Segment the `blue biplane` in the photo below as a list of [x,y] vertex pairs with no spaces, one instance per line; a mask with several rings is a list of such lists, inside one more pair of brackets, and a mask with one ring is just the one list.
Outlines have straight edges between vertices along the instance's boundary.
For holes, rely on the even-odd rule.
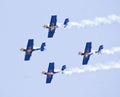
[[[83,54],[80,50],[79,55],[83,55],[83,58],[82,65],[87,65],[91,55],[93,54],[91,51],[92,46],[92,42],[88,42],[87,41],[86,46]],[[94,52],[99,54],[103,48],[103,45],[100,45],[98,51],[96,51]]]
[[34,40],[33,39],[29,39],[27,44],[27,48],[26,49],[22,48],[20,50],[25,52],[25,56],[24,60],[27,61],[29,61],[33,51],[40,50],[40,51],[44,51],[45,50],[44,46],[45,48],[46,44],[44,41],[41,45],[40,48],[36,48],[36,49],[33,48],[34,44]]
[[51,83],[52,79],[53,79],[53,75],[57,73],[60,73],[62,70],[62,74],[66,68],[66,65],[63,65],[61,69],[61,71],[59,71],[55,72],[54,69],[54,62],[52,62],[50,63],[49,64],[47,73],[46,71],[42,71],[42,75],[43,74],[47,76],[46,79],[46,83]]
[[52,17],[51,15],[51,18],[49,26],[48,25],[44,25],[43,27],[49,29],[48,34],[48,38],[52,38],[55,32],[56,28],[58,28],[57,23],[57,15],[53,15]]

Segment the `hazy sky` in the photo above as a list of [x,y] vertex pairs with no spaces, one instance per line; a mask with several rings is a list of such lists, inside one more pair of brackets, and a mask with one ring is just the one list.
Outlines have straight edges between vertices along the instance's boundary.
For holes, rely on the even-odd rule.
[[[120,68],[119,70],[120,64],[120,32],[120,1],[118,0],[62,0],[58,1],[54,0],[1,0],[0,3],[0,41],[1,47],[0,52],[1,56],[0,75],[0,97],[120,97]],[[59,70],[63,64],[67,65],[67,71],[71,71],[76,68],[88,68],[84,73],[78,73],[79,70],[77,70],[70,75],[66,74],[55,74],[51,84],[45,84],[46,76],[42,75],[41,72],[43,70],[47,70],[49,62],[55,62],[55,68]],[[57,21],[62,24],[65,18],[69,17],[71,23],[75,22],[79,24],[84,24],[84,27],[73,26],[73,25],[66,28],[61,27],[57,29],[55,34],[53,38],[49,39],[47,38],[48,30],[41,27],[45,24],[49,24],[51,15],[57,15]],[[82,66],[82,61],[83,57],[78,55],[79,50],[84,50],[86,42],[92,42],[92,49],[94,50],[98,49],[98,46],[102,44],[104,45],[104,49],[109,51],[113,51],[113,54],[104,52],[102,55],[92,55],[87,66]],[[33,53],[30,61],[26,62],[24,61],[24,57],[25,53],[20,51],[20,47],[26,47],[28,39],[34,39],[34,45],[38,47],[42,42],[46,42],[46,50],[43,52],[38,51]],[[94,23],[96,18],[103,19],[103,21],[98,21],[98,25],[91,25],[89,21],[93,21],[91,22]],[[100,66],[110,66],[107,71],[105,68],[99,69],[101,70],[95,68]],[[90,72],[89,68],[92,66],[95,70]],[[118,17],[109,18],[113,15]]]

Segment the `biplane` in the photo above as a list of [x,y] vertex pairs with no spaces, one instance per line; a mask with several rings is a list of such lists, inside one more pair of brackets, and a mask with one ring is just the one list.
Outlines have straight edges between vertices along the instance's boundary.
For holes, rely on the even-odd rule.
[[53,62],[49,63],[49,64],[47,73],[46,71],[42,71],[42,75],[43,74],[47,76],[46,79],[46,84],[48,83],[52,83],[51,82],[53,78],[53,75],[57,73],[60,73],[62,70],[62,74],[66,68],[66,65],[63,65],[61,69],[61,71],[54,71],[55,65],[54,67],[54,62]]
[[48,29],[48,38],[52,38],[55,32],[56,28],[58,28],[57,23],[57,15],[53,15],[52,17],[51,15],[51,18],[49,26],[48,25],[44,25],[43,27]]
[[29,61],[33,51],[38,51],[36,50],[44,51],[45,50],[44,46],[45,48],[46,44],[44,41],[41,45],[40,48],[36,48],[36,49],[33,48],[34,44],[34,39],[29,39],[27,45],[26,49],[22,48],[20,50],[25,52],[25,58],[24,59],[25,61]]
[[66,18],[63,24],[64,26],[64,28],[68,25],[69,19],[70,18]]
[[[92,43],[93,42],[87,42],[85,48],[84,53],[83,54],[80,50],[79,55],[83,55],[83,58],[82,65],[87,65],[91,55],[94,53],[92,51],[91,53]],[[98,51],[95,51],[95,53],[100,53],[103,48],[103,45],[100,45]]]

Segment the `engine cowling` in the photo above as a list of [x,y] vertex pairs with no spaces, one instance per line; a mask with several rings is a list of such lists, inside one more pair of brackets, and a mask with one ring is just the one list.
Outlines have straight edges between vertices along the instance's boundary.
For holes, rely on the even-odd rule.
[[82,55],[83,55],[82,51],[81,51],[77,54]]
[[48,25],[45,25],[42,27],[47,28],[48,28]]
[[23,51],[26,49],[22,48],[19,50]]
[[42,74],[46,74],[46,71],[44,70],[43,69]]

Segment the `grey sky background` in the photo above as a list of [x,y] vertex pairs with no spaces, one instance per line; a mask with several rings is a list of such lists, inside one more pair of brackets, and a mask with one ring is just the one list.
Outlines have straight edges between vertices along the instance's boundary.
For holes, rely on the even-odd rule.
[[[71,23],[74,21],[79,22],[85,19],[93,20],[97,17],[106,17],[113,14],[120,16],[120,5],[119,7],[120,1],[118,0],[97,0],[99,1],[93,0],[62,0],[58,1],[54,0],[16,0],[1,0],[0,3],[0,40],[1,48],[0,52],[1,56],[0,75],[0,97],[60,97],[58,96],[65,97],[120,97],[120,80],[119,76],[120,72],[120,69],[102,70],[94,72],[86,72],[81,74],[77,74],[65,75],[59,74],[55,75],[53,79],[51,84],[45,84],[46,76],[42,75],[41,72],[43,70],[47,70],[49,62],[55,62],[55,68],[60,69],[62,65],[67,64],[67,70],[72,69],[70,68],[78,67],[82,68],[82,61],[83,57],[78,55],[79,50],[84,50],[86,42],[91,41],[92,43],[92,49],[98,49],[99,45],[103,44],[105,49],[109,49],[113,47],[120,47],[120,38],[119,40],[120,32],[119,34],[120,28],[120,23],[114,22],[111,24],[102,24],[98,26],[92,27],[87,26],[83,28],[74,27],[68,28],[58,28],[52,39],[47,38],[48,31],[42,27],[45,24],[49,24],[51,15],[57,15],[57,21],[62,23],[66,17],[69,17]],[[26,47],[27,42],[29,38],[34,39],[34,45],[38,47],[42,42],[46,42],[46,50],[43,52],[33,52],[31,59],[28,63],[24,61],[24,53],[20,51],[20,47]],[[120,53],[116,53],[112,55],[103,54],[101,55],[95,55],[91,56],[89,63],[86,67],[88,66],[93,66],[97,64],[104,64],[106,65],[111,62],[119,62],[120,58]]]

